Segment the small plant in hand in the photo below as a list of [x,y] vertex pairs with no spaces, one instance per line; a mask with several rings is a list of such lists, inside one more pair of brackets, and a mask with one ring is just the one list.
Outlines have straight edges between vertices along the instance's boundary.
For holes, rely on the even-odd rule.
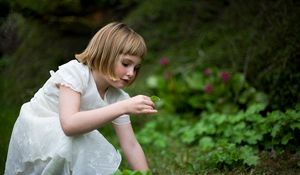
[[161,100],[160,99],[158,96],[153,95],[153,96],[150,97],[153,102],[155,103]]
[[155,106],[155,108],[160,108],[163,104],[163,102],[160,98],[160,97],[154,95],[149,98],[154,102]]

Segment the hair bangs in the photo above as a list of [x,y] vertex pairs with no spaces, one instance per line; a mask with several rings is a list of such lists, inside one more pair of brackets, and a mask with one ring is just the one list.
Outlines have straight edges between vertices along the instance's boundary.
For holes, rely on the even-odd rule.
[[143,38],[141,36],[134,32],[135,33],[132,33],[127,37],[125,42],[124,43],[123,49],[121,51],[122,54],[125,54],[137,56],[142,58],[146,55],[147,51],[147,48]]

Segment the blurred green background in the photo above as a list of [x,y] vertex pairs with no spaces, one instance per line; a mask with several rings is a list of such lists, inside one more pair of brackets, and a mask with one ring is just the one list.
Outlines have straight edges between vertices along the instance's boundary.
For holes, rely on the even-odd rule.
[[[88,1],[78,0],[43,1],[23,0],[0,0],[0,152],[0,174],[4,171],[7,148],[12,128],[22,103],[27,102],[49,77],[49,71],[74,58],[74,54],[82,51],[96,31],[108,22],[117,21],[125,22],[145,38],[149,52],[145,59],[140,75],[134,85],[126,90],[132,95],[141,94],[160,96],[161,102],[157,105],[161,113],[150,117],[131,117],[138,137],[145,150],[153,174],[274,174],[279,173],[300,174],[299,141],[300,118],[299,114],[300,68],[300,2],[295,0],[252,1],[232,0],[193,0],[187,1],[147,0],[143,1],[133,0],[92,0]],[[117,142],[110,125],[99,129],[118,147]],[[120,168],[123,174],[139,174],[136,172],[126,170],[130,168],[124,161]]]

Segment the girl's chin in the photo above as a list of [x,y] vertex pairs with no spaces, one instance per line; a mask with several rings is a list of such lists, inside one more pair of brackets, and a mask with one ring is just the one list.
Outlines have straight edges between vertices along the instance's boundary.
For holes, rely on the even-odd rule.
[[127,87],[129,84],[130,83],[122,82],[113,82],[111,85],[116,88],[117,88],[121,89]]

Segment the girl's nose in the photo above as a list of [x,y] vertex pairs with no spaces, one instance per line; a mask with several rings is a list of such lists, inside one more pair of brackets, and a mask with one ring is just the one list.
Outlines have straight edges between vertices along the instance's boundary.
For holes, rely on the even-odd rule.
[[127,72],[127,76],[131,77],[134,76],[135,71],[134,68],[129,68]]

